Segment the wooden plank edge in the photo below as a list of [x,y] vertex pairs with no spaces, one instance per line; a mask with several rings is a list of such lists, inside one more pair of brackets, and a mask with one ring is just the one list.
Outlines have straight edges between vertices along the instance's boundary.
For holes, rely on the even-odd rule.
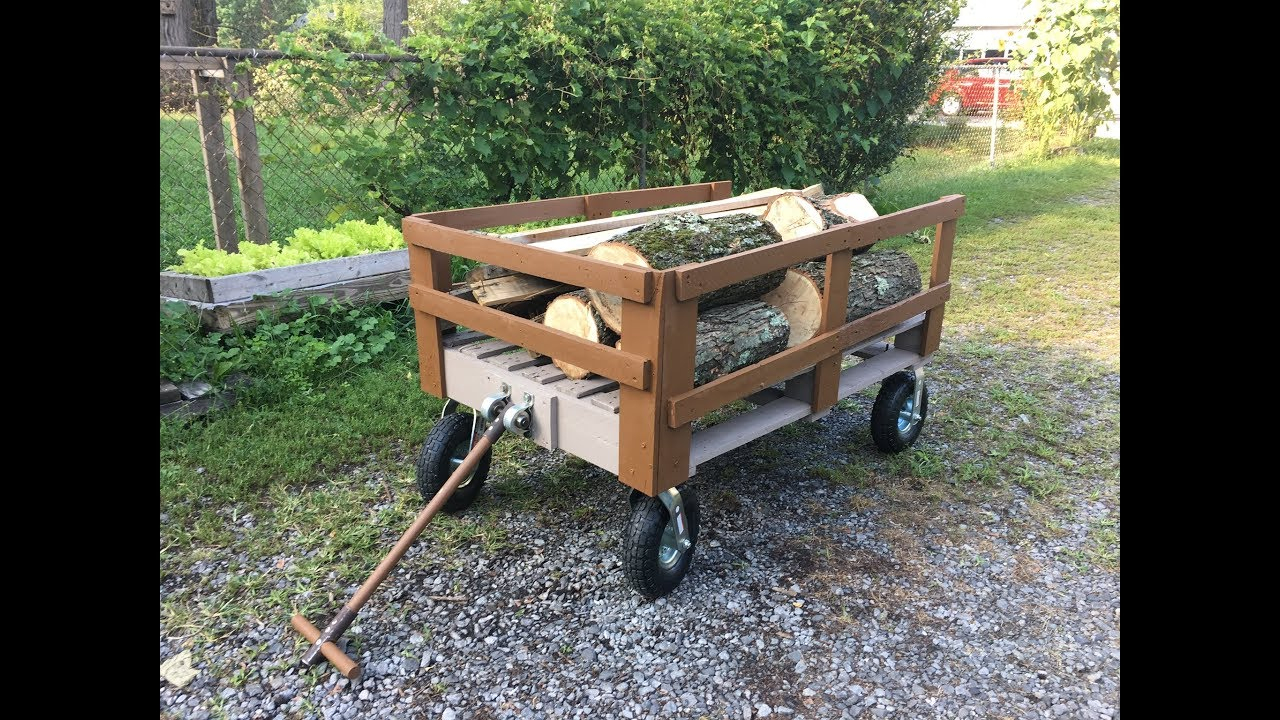
[[680,427],[724,405],[773,385],[832,355],[843,354],[846,349],[935,307],[941,307],[950,297],[950,284],[946,283],[917,294],[905,300],[846,324],[765,359],[674,397],[668,403],[668,421],[671,427]]

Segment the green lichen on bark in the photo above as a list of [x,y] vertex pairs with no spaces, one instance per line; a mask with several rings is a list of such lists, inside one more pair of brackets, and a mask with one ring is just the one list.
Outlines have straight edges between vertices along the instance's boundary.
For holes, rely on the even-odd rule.
[[791,327],[782,311],[764,302],[754,300],[721,306],[700,314],[698,318],[695,357],[694,386],[698,386],[757,362],[786,349]]
[[[708,261],[780,242],[781,238],[770,223],[752,215],[731,215],[718,218],[704,219],[693,213],[681,213],[662,218],[617,237],[613,241],[627,244],[643,256],[654,269],[664,270],[690,263]],[[785,268],[700,295],[698,306],[701,310],[757,298],[777,287],[785,277]]]
[[[852,260],[846,323],[906,299],[920,292],[922,288],[919,266],[911,257],[902,251],[890,250],[854,256]],[[797,266],[817,283],[820,290],[824,288],[824,263],[814,261]]]

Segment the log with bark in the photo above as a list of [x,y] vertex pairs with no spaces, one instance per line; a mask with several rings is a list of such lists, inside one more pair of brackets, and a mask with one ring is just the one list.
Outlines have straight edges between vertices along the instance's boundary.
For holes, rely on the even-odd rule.
[[[588,257],[620,264],[630,264],[664,270],[688,263],[708,261],[765,246],[780,241],[781,237],[771,224],[751,215],[734,215],[705,220],[694,213],[682,213],[665,217],[635,229],[611,241],[598,244],[589,251]],[[785,276],[785,270],[777,270],[699,296],[698,307],[700,311],[756,298],[778,286]],[[589,289],[592,303],[606,324],[616,332],[623,333],[621,317],[621,299],[617,296]]]
[[[906,299],[922,290],[919,266],[904,252],[894,250],[864,254],[852,258],[846,323]],[[821,321],[825,263],[815,261],[802,264],[788,270],[786,278],[778,288],[760,298],[785,313],[791,329],[788,347],[807,341],[817,333]]]
[[[766,209],[763,218],[775,226],[783,240],[790,240],[811,235],[837,225],[852,222],[860,222],[878,217],[876,212],[862,195],[855,193],[844,193],[833,195],[823,195],[807,198],[790,195],[781,196],[772,201]],[[866,252],[864,248],[857,250],[857,255]]]
[[[698,386],[739,369],[760,361],[786,348],[790,330],[785,314],[779,309],[759,300],[717,306],[698,315],[696,331],[694,385]],[[549,306],[544,324],[593,341],[612,345],[621,350],[623,346],[622,340],[603,325],[594,309],[579,292],[560,296]],[[553,359],[553,363],[570,378],[582,379],[591,375],[587,370]]]

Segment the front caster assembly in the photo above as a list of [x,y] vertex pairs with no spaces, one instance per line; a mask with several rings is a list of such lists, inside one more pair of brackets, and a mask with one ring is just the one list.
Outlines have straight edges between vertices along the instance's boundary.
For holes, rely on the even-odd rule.
[[679,584],[687,572],[693,557],[698,534],[700,515],[697,497],[693,489],[686,484],[651,497],[635,492],[631,494],[632,507],[629,521],[624,531],[622,554],[624,572],[633,588],[646,599],[653,600],[668,594]]

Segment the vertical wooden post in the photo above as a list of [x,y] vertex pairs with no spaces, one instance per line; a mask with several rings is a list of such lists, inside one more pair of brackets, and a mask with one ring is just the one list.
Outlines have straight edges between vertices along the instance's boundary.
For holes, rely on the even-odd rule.
[[[924,323],[909,332],[896,336],[894,341],[895,347],[905,349],[927,357],[937,350],[940,344],[941,330],[944,316],[945,304],[927,311]],[[958,220],[949,220],[937,225],[932,257],[930,277],[930,288],[949,281],[949,279]]]
[[235,72],[236,60],[223,59],[232,105],[232,134],[245,235],[250,242],[261,244],[270,243],[270,232],[265,201],[262,168],[254,111],[252,106],[253,96],[252,76],[250,72]]
[[218,79],[201,75],[202,71],[192,70],[193,89],[196,95],[197,112],[216,247],[232,252],[238,251],[237,226],[225,150],[225,139],[222,121],[222,109],[217,95]]
[[[416,309],[414,313],[417,343],[420,362],[420,385],[422,390],[441,398],[447,398],[446,392],[442,342],[443,334],[438,318]],[[408,243],[409,270],[411,283],[423,285],[442,292],[449,292],[452,285],[451,255]],[[418,223],[411,226],[402,222],[402,229],[407,241],[412,233],[434,232],[434,226],[428,225],[424,230]]]
[[[822,316],[818,334],[834,330],[846,322],[852,254],[852,250],[843,250],[826,256],[824,291],[822,297]],[[816,414],[831,408],[839,400],[839,386],[843,353],[839,353],[815,364],[811,400],[811,411]]]
[[675,271],[657,272],[653,301],[647,304],[622,299],[622,323],[629,330],[624,345],[626,351],[652,359],[652,373],[648,390],[642,391],[623,384],[620,388],[619,458],[618,475],[620,481],[651,496],[682,483],[688,478],[692,428],[688,423],[678,428],[670,428],[668,421],[668,402],[671,397],[692,389],[697,311],[697,299],[681,302],[675,296]]

